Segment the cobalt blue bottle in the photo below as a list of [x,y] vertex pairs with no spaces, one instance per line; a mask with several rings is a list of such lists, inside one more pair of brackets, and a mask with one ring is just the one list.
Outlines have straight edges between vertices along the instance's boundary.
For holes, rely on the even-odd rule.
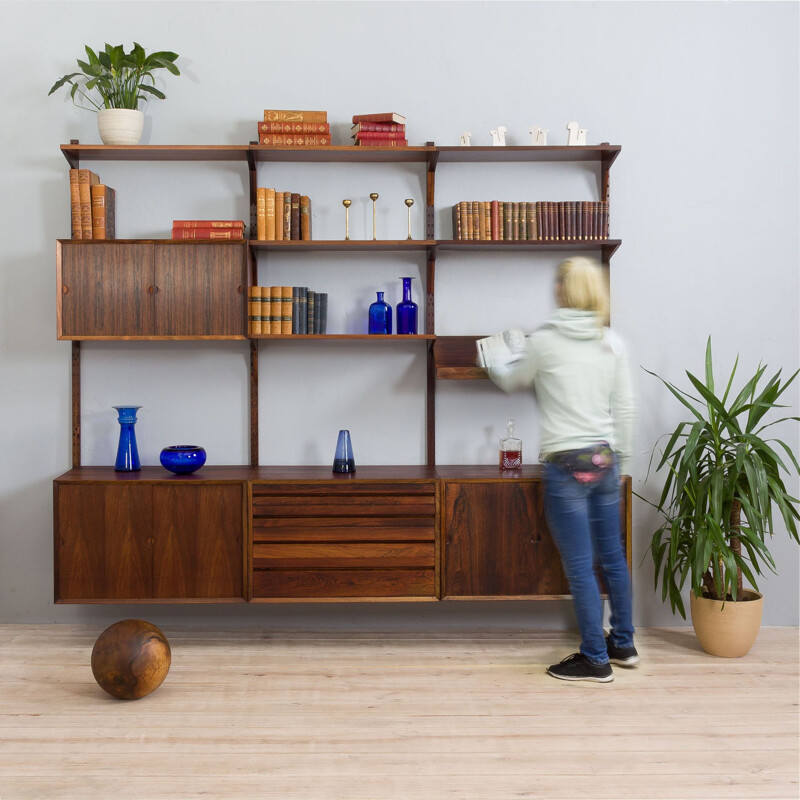
[[384,292],[377,291],[377,301],[372,303],[369,308],[369,326],[368,330],[369,334],[392,334],[392,309],[390,305],[384,301]]
[[397,334],[417,334],[417,319],[418,305],[411,300],[411,277],[403,277],[403,300],[397,306]]
[[120,435],[115,465],[115,471],[139,471],[141,467],[136,440],[134,427],[137,420],[136,413],[142,406],[113,406],[118,413],[118,421],[120,425]]

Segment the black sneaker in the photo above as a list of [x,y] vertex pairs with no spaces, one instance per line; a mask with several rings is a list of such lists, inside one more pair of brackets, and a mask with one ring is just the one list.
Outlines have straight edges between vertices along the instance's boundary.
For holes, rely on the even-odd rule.
[[617,647],[613,645],[608,635],[606,641],[607,650],[610,662],[625,667],[632,667],[638,664],[640,659],[636,648],[632,645],[628,647]]
[[575,653],[563,659],[559,664],[550,666],[546,671],[549,675],[562,680],[577,681],[610,682],[614,680],[613,672],[609,663],[602,665],[596,665],[591,662],[581,653]]

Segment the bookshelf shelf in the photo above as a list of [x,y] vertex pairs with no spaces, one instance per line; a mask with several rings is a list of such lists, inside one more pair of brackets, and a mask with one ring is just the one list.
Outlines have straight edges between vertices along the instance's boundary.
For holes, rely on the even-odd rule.
[[424,251],[435,246],[436,242],[432,240],[295,240],[271,241],[249,240],[252,249],[256,251],[291,251],[295,252],[308,251]]
[[423,341],[431,341],[436,339],[435,335],[427,334],[404,335],[398,334],[384,335],[368,334],[251,334],[249,338],[263,340],[317,340],[340,341],[404,342]]

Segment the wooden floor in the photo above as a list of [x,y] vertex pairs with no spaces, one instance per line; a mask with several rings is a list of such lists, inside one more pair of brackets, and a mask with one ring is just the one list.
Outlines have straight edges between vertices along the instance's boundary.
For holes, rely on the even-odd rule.
[[418,800],[544,798],[704,798],[798,798],[800,753],[798,730],[798,629],[764,627],[753,650],[744,659],[719,659],[700,652],[691,629],[650,629],[639,632],[640,668],[616,670],[611,684],[568,683],[549,678],[543,669],[573,650],[576,642],[569,633],[537,631],[290,632],[164,629],[172,645],[172,667],[165,683],[150,696],[134,702],[114,701],[95,685],[89,665],[91,648],[101,629],[86,626],[0,626],[0,799],[101,800],[188,798],[311,800]]

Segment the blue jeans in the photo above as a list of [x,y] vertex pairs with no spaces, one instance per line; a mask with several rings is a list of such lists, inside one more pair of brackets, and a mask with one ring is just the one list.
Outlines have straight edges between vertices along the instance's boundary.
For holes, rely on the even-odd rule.
[[545,512],[551,534],[559,551],[572,596],[581,638],[580,652],[592,663],[599,665],[609,662],[603,627],[601,596],[594,570],[595,561],[599,564],[609,597],[610,606],[611,642],[617,647],[633,646],[632,599],[630,577],[621,540],[619,474],[616,464],[598,482],[582,484],[566,471],[551,463],[544,463]]

